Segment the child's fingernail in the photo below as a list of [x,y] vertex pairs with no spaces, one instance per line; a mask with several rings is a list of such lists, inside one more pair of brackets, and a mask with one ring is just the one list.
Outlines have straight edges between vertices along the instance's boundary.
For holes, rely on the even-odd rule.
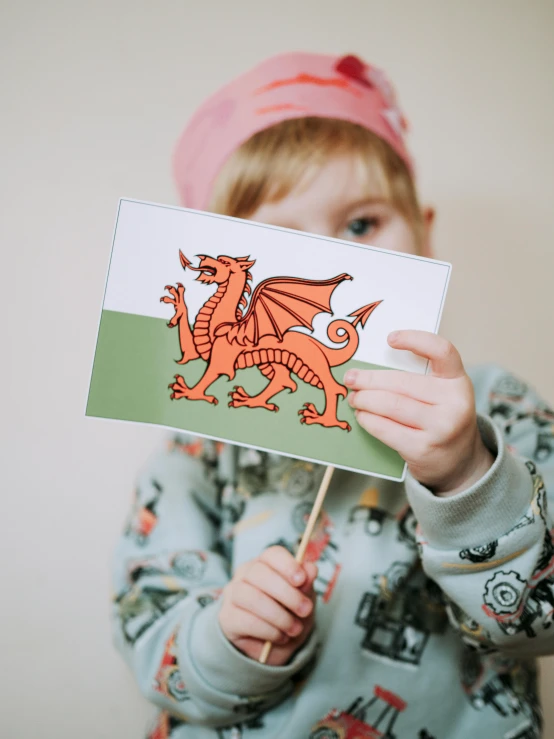
[[304,600],[300,605],[298,609],[298,612],[300,616],[304,617],[308,615],[311,611],[312,609],[312,605],[311,601],[307,600]]
[[303,571],[299,570],[293,575],[293,582],[296,584],[300,584],[304,581],[305,577]]
[[345,373],[344,378],[344,383],[347,385],[353,385],[356,379],[357,374],[355,370],[349,370]]
[[348,402],[350,406],[353,406],[354,405],[354,401],[356,396],[356,392],[354,391],[350,391],[347,398],[347,402]]
[[302,631],[304,627],[302,623],[297,621],[295,621],[288,632],[290,636],[295,637],[299,635]]
[[398,339],[399,333],[398,331],[392,331],[388,336],[389,343],[390,342],[394,342]]

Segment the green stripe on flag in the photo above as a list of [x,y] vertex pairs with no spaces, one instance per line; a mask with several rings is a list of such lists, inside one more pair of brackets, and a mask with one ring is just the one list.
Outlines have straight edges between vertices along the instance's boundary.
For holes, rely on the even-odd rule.
[[[189,386],[195,384],[203,374],[205,362],[200,359],[183,366],[174,362],[180,355],[177,329],[170,330],[162,319],[103,310],[86,413],[91,416],[156,424],[235,441],[239,443],[355,469],[372,474],[395,478],[401,478],[404,463],[397,453],[369,435],[357,424],[352,410],[344,399],[339,402],[338,417],[349,422],[353,429],[349,433],[341,429],[301,424],[298,412],[305,402],[312,402],[321,413],[324,401],[323,391],[308,385],[294,375],[299,389],[294,393],[284,391],[271,400],[281,409],[276,414],[264,409],[228,408],[228,394],[235,385],[241,385],[251,395],[259,393],[268,381],[255,367],[239,371],[233,381],[220,377],[207,392],[220,400],[217,406],[201,401],[177,400],[171,401],[168,386],[175,374],[182,374]],[[332,370],[339,383],[348,368],[385,369],[377,366],[353,360]]]

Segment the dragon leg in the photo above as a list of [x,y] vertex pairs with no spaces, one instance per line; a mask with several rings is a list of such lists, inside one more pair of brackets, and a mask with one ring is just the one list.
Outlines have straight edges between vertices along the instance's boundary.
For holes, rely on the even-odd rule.
[[172,390],[170,397],[171,400],[185,398],[189,400],[203,400],[217,406],[218,400],[214,396],[206,395],[205,391],[221,374],[210,373],[210,367],[208,367],[205,373],[196,385],[191,388],[187,386],[184,378],[180,375],[175,375],[175,382],[170,383],[168,387]]
[[345,421],[338,420],[337,411],[338,401],[340,397],[345,397],[347,393],[346,388],[335,380],[331,372],[326,357],[322,357],[324,361],[318,363],[317,374],[322,383],[325,396],[325,407],[322,413],[319,413],[313,403],[305,403],[303,407],[298,413],[301,417],[300,422],[308,425],[317,424],[327,427],[338,427],[347,431],[351,430],[350,425]]
[[265,408],[269,410],[277,412],[280,408],[273,403],[268,402],[271,398],[287,388],[292,392],[296,391],[297,385],[290,375],[290,371],[287,367],[280,364],[272,364],[259,367],[263,373],[270,378],[270,382],[258,395],[252,396],[248,395],[242,386],[235,386],[232,392],[228,393],[232,400],[227,404],[231,407]]
[[214,380],[212,380],[207,384],[203,383],[202,380],[195,386],[191,388],[187,386],[184,378],[180,375],[174,375],[175,382],[169,384],[168,386],[171,391],[170,399],[172,400],[185,398],[189,400],[203,400],[216,405],[218,404],[218,400],[214,396],[206,395],[204,391]]
[[217,406],[218,400],[214,396],[206,395],[206,391],[220,376],[227,375],[231,380],[235,375],[235,363],[237,354],[241,351],[241,347],[230,347],[225,337],[215,340],[208,365],[203,375],[195,386],[191,388],[187,386],[183,377],[175,374],[175,381],[168,386],[172,390],[171,399],[185,398],[191,400],[203,400]]

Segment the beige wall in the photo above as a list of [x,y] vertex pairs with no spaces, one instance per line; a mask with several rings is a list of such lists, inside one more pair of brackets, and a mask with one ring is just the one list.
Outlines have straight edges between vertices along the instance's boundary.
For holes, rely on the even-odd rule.
[[[0,292],[4,313],[2,337],[2,462],[0,735],[12,738],[84,739],[141,737],[147,709],[111,646],[107,622],[108,558],[126,509],[136,468],[159,436],[157,430],[84,419],[83,413],[117,201],[120,195],[161,202],[176,202],[168,165],[172,144],[190,112],[207,91],[267,54],[289,49],[361,53],[391,71],[410,117],[424,195],[438,207],[437,254],[455,263],[444,328],[468,361],[495,360],[525,375],[554,403],[552,320],[554,145],[553,46],[554,4],[546,0],[391,0],[169,1],[124,0],[5,2],[0,3],[2,194]],[[547,682],[543,683],[550,733],[554,737],[553,693]],[[554,676],[553,663],[545,663],[545,675]]]

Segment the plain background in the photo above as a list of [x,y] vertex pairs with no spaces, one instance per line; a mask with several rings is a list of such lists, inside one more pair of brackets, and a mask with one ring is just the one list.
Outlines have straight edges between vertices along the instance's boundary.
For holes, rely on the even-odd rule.
[[[0,373],[2,392],[2,461],[0,675],[0,735],[11,739],[140,738],[149,711],[111,645],[108,622],[109,556],[127,510],[137,467],[159,438],[157,429],[85,419],[84,409],[118,197],[177,203],[168,165],[173,144],[195,106],[221,83],[269,54],[297,49],[359,54],[390,71],[412,126],[411,144],[419,164],[419,181],[425,198],[437,206],[436,256],[454,263],[453,277],[442,332],[455,342],[467,363],[495,360],[526,377],[552,404],[554,396],[552,321],[554,132],[554,4],[546,0],[278,0],[168,1],[123,0],[7,2],[0,2],[1,106],[1,299],[3,312]],[[554,662],[545,661],[543,687],[550,737],[554,737],[553,693]]]

